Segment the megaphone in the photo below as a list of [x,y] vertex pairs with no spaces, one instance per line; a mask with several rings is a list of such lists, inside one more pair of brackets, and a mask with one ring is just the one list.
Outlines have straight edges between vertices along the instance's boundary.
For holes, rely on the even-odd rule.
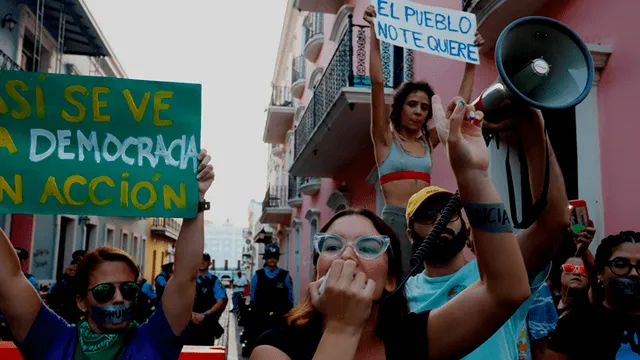
[[515,103],[523,104],[542,110],[560,110],[576,106],[585,99],[591,88],[594,75],[593,60],[587,47],[580,37],[571,29],[559,21],[544,17],[532,16],[518,19],[506,27],[497,40],[495,52],[495,62],[499,74],[498,79],[471,104],[485,113],[485,120],[492,122],[498,122],[502,120],[498,114],[500,109]]

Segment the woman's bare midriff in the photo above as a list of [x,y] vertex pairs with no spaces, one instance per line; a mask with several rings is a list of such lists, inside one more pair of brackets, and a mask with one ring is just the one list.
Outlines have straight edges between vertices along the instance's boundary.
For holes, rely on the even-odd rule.
[[413,195],[424,188],[430,186],[430,183],[422,180],[405,179],[407,180],[398,180],[382,185],[382,190],[386,204],[406,208],[408,202],[412,195]]

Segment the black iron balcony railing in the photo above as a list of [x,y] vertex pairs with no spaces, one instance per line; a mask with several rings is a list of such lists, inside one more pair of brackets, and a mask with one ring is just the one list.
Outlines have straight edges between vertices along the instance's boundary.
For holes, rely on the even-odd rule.
[[[340,94],[344,87],[370,87],[370,80],[367,72],[368,50],[368,45],[371,38],[369,26],[354,25],[352,21],[352,15],[349,15],[349,24],[345,33],[340,41],[332,58],[328,64],[295,131],[295,159],[297,159],[318,125],[320,124]],[[404,77],[411,73],[412,69],[404,69],[411,66],[412,57],[405,57],[403,49],[383,43],[381,47],[382,57],[382,67],[386,88],[394,88],[404,81]]]
[[306,176],[301,178],[301,184],[315,183],[319,183],[320,181],[320,179],[315,177],[310,177]]
[[305,59],[303,55],[301,55],[293,59],[292,64],[292,84],[297,82],[297,81],[305,78],[305,68],[306,68],[305,64]]
[[319,34],[323,34],[323,13],[308,13],[303,22],[304,40],[305,45],[310,39]]
[[301,198],[300,187],[301,183],[300,178],[289,175],[288,197],[288,199],[296,199]]
[[270,186],[267,190],[265,197],[262,204],[263,214],[269,208],[275,208],[286,207],[287,195],[287,186]]
[[23,71],[22,67],[12,60],[10,56],[9,56],[1,50],[0,51],[0,70]]
[[462,11],[468,11],[471,7],[474,2],[474,0],[462,0]]
[[286,86],[273,86],[272,91],[271,101],[270,105],[272,106],[285,107],[289,107],[293,106],[293,100],[290,87]]

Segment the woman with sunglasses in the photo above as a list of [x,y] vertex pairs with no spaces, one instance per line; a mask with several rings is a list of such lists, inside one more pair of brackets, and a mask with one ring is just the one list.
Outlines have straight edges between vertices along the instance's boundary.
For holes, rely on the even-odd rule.
[[555,360],[578,359],[597,359],[601,360],[624,359],[640,359],[640,232],[626,231],[603,239],[596,252],[595,260],[598,282],[604,293],[604,301],[597,301],[580,309],[576,308],[559,320],[555,333],[551,337],[545,359]]
[[[196,277],[204,247],[204,216],[200,211],[196,218],[184,220],[177,243],[175,258],[175,271],[166,286],[162,302],[147,322],[140,326],[132,320],[134,302],[140,290],[137,283],[139,268],[131,257],[121,250],[103,247],[87,253],[79,265],[77,272],[77,305],[86,314],[86,320],[75,326],[68,324],[45,306],[30,284],[22,274],[17,257],[9,240],[0,229],[0,309],[6,316],[17,346],[25,360],[39,359],[56,360],[178,359],[182,348],[185,330],[191,319],[193,302],[195,297]],[[200,202],[204,203],[206,192],[213,182],[214,175],[209,156],[204,149],[199,155],[198,179]]]
[[488,177],[488,152],[481,133],[481,113],[473,113],[473,107],[456,100],[455,109],[449,119],[445,118],[444,110],[439,97],[433,96],[434,117],[440,138],[447,150],[474,234],[474,243],[481,280],[468,287],[442,307],[419,314],[408,314],[407,300],[402,290],[392,294],[402,282],[402,260],[401,245],[393,230],[374,214],[367,210],[349,210],[338,213],[324,225],[314,240],[315,281],[309,284],[307,301],[287,314],[289,325],[263,334],[251,356],[251,360],[422,359],[450,359],[462,357],[484,342],[503,325],[530,293],[524,262],[509,221],[503,226],[492,225],[480,215],[485,209],[504,210],[500,197]]
[[558,316],[563,317],[572,309],[590,305],[589,297],[590,279],[590,274],[592,271],[587,263],[580,257],[570,257],[560,267],[560,272],[561,296],[557,305]]

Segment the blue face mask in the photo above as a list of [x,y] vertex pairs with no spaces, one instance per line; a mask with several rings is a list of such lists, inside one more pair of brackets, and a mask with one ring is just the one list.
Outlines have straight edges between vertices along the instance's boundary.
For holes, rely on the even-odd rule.
[[609,290],[614,294],[622,298],[636,298],[640,296],[640,278],[617,278],[613,277],[609,279]]
[[127,303],[118,305],[100,306],[92,306],[92,317],[93,321],[97,324],[104,325],[116,325],[131,320],[133,317],[133,305],[132,301]]

